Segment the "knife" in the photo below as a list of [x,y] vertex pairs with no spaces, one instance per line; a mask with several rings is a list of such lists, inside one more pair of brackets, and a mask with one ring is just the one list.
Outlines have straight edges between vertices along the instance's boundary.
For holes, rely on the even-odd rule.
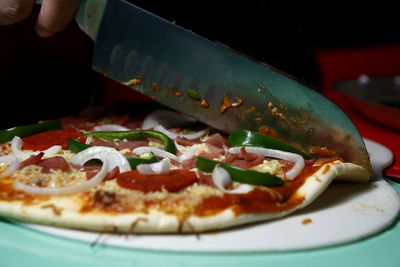
[[364,166],[372,174],[370,160],[364,143],[357,129],[344,112],[324,97],[300,82],[271,67],[239,54],[221,45],[211,41],[123,0],[84,0],[75,17],[81,29],[89,35],[95,42],[93,62],[93,69],[102,74],[150,97],[167,106],[191,116],[206,124],[224,132],[229,133],[237,129],[261,130],[278,133],[279,137],[307,152],[311,147],[327,147],[340,153],[344,160]]

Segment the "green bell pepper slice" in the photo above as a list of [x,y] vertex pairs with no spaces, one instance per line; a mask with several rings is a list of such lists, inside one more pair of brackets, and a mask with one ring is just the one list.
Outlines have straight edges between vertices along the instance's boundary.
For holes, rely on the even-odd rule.
[[195,100],[199,101],[200,99],[201,101],[201,97],[200,94],[193,89],[189,88],[188,87],[187,93],[189,96]]
[[[134,157],[126,156],[125,157],[128,161],[130,165],[132,170],[135,170],[137,165],[142,164],[148,164],[153,163],[158,161],[154,156],[152,153],[144,153],[138,157]],[[87,144],[84,144],[76,140],[69,138],[67,141],[68,147],[72,152],[77,153],[78,153],[92,146]]]
[[238,130],[233,132],[229,135],[228,142],[231,147],[251,146],[260,147],[285,151],[295,153],[301,155],[305,159],[311,159],[311,157],[303,152],[287,144],[280,141],[263,135],[257,132],[246,130]]
[[196,167],[201,170],[207,172],[212,172],[214,168],[218,165],[226,170],[230,174],[233,181],[255,185],[267,186],[268,187],[282,186],[284,183],[282,179],[276,176],[269,173],[264,173],[245,169],[228,164],[212,160],[206,159],[201,157],[197,157],[196,162]]
[[130,131],[125,131],[95,132],[91,132],[82,136],[87,137],[92,137],[94,136],[101,139],[111,141],[115,139],[120,139],[120,140],[124,139],[133,140],[148,138],[152,138],[162,140],[163,144],[166,151],[175,154],[176,152],[176,147],[173,141],[166,135],[160,132],[151,130],[132,130]]
[[24,137],[28,136],[47,131],[56,130],[61,129],[62,127],[61,121],[57,120],[52,120],[54,121],[48,121],[41,123],[25,125],[15,127],[3,130],[0,131],[0,143],[4,143],[9,141],[13,139],[15,136]]

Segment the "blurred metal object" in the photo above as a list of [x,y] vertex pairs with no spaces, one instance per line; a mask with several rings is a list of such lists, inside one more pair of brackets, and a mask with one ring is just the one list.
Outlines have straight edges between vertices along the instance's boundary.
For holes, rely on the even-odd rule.
[[325,147],[339,152],[345,160],[364,166],[372,173],[368,154],[363,141],[357,129],[345,113],[329,100],[304,84],[273,68],[238,54],[231,50],[161,18],[149,12],[122,0],[87,0],[82,2],[81,7],[77,14],[77,20],[80,26],[95,42],[93,69],[100,73],[144,94],[169,107],[189,115],[206,124],[227,133],[240,129],[258,130],[262,127],[275,131],[281,139],[296,146],[306,152],[311,148],[317,146]]
[[357,110],[369,118],[388,127],[400,130],[400,73],[399,75],[376,77],[370,77],[366,75],[361,75],[356,79],[343,80],[336,83],[335,86],[339,91],[346,95]]

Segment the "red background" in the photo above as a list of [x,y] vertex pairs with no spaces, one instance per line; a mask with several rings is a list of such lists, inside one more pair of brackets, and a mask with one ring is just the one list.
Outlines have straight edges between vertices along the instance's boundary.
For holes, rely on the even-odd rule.
[[362,48],[330,49],[322,50],[317,52],[316,56],[321,72],[321,81],[322,93],[334,102],[346,112],[359,130],[362,136],[377,142],[385,146],[391,150],[394,155],[394,163],[383,171],[385,175],[394,179],[400,179],[400,136],[399,131],[373,122],[368,118],[364,116],[360,113],[352,106],[351,102],[335,89],[334,84],[335,82],[346,79],[356,79],[359,75],[364,74],[371,77],[375,76],[400,75],[400,46],[396,45],[390,45],[388,46],[375,46]]

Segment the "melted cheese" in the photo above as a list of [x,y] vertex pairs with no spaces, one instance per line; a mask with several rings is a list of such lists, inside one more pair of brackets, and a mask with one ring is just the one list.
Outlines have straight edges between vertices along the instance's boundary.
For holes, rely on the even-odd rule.
[[127,148],[120,150],[119,152],[124,155],[128,153],[131,153],[133,151],[131,149]]
[[149,141],[149,146],[152,147],[160,149],[163,149],[164,147],[165,146],[161,143],[154,141]]
[[1,173],[7,169],[9,165],[8,163],[0,163],[0,173]]
[[205,152],[210,153],[210,152],[207,146],[205,145],[207,144],[201,143],[203,144],[199,144],[195,152],[195,156],[199,156],[202,152]]
[[71,169],[67,172],[60,170],[51,170],[50,173],[41,173],[42,167],[35,165],[29,165],[14,173],[14,177],[18,180],[27,184],[42,186],[51,187],[62,187],[69,186],[80,183],[86,180],[86,173],[75,169]]
[[223,197],[223,192],[215,188],[203,185],[200,185],[196,183],[191,186],[184,189],[179,192],[173,193],[166,190],[144,193],[138,190],[133,190],[119,187],[116,180],[109,180],[102,184],[101,189],[104,190],[117,193],[117,197],[122,203],[128,207],[131,205],[137,210],[146,210],[146,203],[151,203],[152,208],[167,213],[171,213],[183,217],[192,212],[195,207],[201,203],[204,197],[216,196]]
[[260,165],[254,166],[249,169],[254,170],[260,172],[267,173],[267,172],[272,174],[277,175],[283,174],[282,167],[283,165],[277,160],[264,160]]
[[[61,150],[55,155],[48,156],[50,157],[48,158],[56,156],[61,156],[68,161],[70,161],[71,158],[76,154],[69,150]],[[44,156],[43,158],[45,158]]]

